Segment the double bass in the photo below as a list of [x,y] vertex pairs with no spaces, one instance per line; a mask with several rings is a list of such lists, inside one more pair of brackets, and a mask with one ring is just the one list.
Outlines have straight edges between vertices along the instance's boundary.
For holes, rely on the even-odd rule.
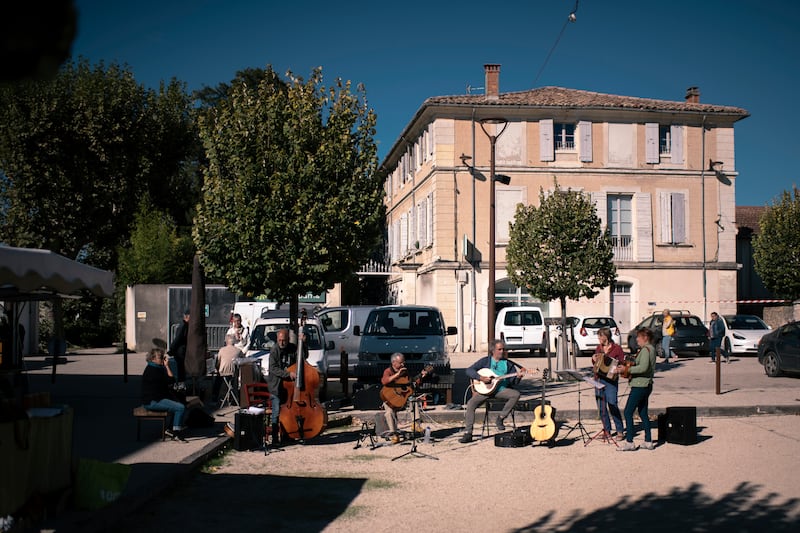
[[308,315],[304,309],[301,313],[298,341],[297,359],[295,363],[287,368],[287,372],[295,372],[296,379],[284,382],[287,395],[286,401],[280,405],[279,419],[283,432],[291,439],[303,442],[307,439],[314,438],[324,430],[327,424],[327,412],[318,400],[318,393],[320,382],[320,376],[317,370],[307,362],[303,354],[303,330]]

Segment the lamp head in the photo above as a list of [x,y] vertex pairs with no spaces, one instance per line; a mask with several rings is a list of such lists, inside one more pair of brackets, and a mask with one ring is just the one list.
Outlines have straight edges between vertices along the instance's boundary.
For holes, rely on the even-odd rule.
[[510,176],[499,174],[495,174],[494,179],[496,181],[505,185],[509,185],[511,180]]

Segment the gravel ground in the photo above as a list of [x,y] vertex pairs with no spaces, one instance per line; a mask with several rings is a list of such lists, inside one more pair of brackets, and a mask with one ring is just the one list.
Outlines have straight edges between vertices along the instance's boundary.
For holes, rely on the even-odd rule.
[[[326,432],[305,445],[293,445],[271,453],[230,451],[183,485],[125,522],[120,532],[184,530],[189,531],[343,531],[372,532],[406,530],[435,531],[670,531],[796,531],[800,521],[800,485],[796,476],[800,418],[795,416],[762,416],[743,418],[698,418],[699,440],[695,445],[662,444],[652,451],[616,452],[614,445],[594,440],[585,447],[577,431],[551,448],[543,445],[515,448],[495,448],[493,438],[462,445],[456,441],[461,429],[432,424],[434,443],[419,443],[417,450],[438,459],[411,455],[391,460],[411,449],[409,443],[370,448],[368,440],[356,449],[359,432],[353,427]],[[600,429],[598,423],[585,423],[590,436]],[[561,428],[558,439],[569,430]]]

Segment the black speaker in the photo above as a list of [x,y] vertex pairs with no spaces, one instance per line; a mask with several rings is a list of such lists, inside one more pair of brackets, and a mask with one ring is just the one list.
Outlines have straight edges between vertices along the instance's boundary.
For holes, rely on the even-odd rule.
[[265,420],[265,414],[252,414],[240,411],[235,414],[235,423],[234,448],[239,451],[251,450],[261,448],[264,442]]
[[666,438],[667,442],[672,443],[686,445],[697,443],[696,407],[666,407],[666,415],[667,433]]
[[667,442],[668,436],[667,414],[663,413],[658,415],[657,419],[658,435],[658,442],[661,443]]
[[354,410],[374,410],[382,408],[382,401],[380,398],[381,385],[373,385],[366,388],[364,388],[354,393],[352,399]]

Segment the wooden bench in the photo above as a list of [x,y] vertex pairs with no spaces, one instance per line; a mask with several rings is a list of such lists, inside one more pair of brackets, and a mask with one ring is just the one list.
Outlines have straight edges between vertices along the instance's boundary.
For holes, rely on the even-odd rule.
[[166,425],[169,412],[165,411],[152,411],[141,406],[133,408],[133,415],[137,422],[137,441],[140,440],[141,426],[141,422],[145,420],[161,421],[161,441],[165,440],[166,432]]

